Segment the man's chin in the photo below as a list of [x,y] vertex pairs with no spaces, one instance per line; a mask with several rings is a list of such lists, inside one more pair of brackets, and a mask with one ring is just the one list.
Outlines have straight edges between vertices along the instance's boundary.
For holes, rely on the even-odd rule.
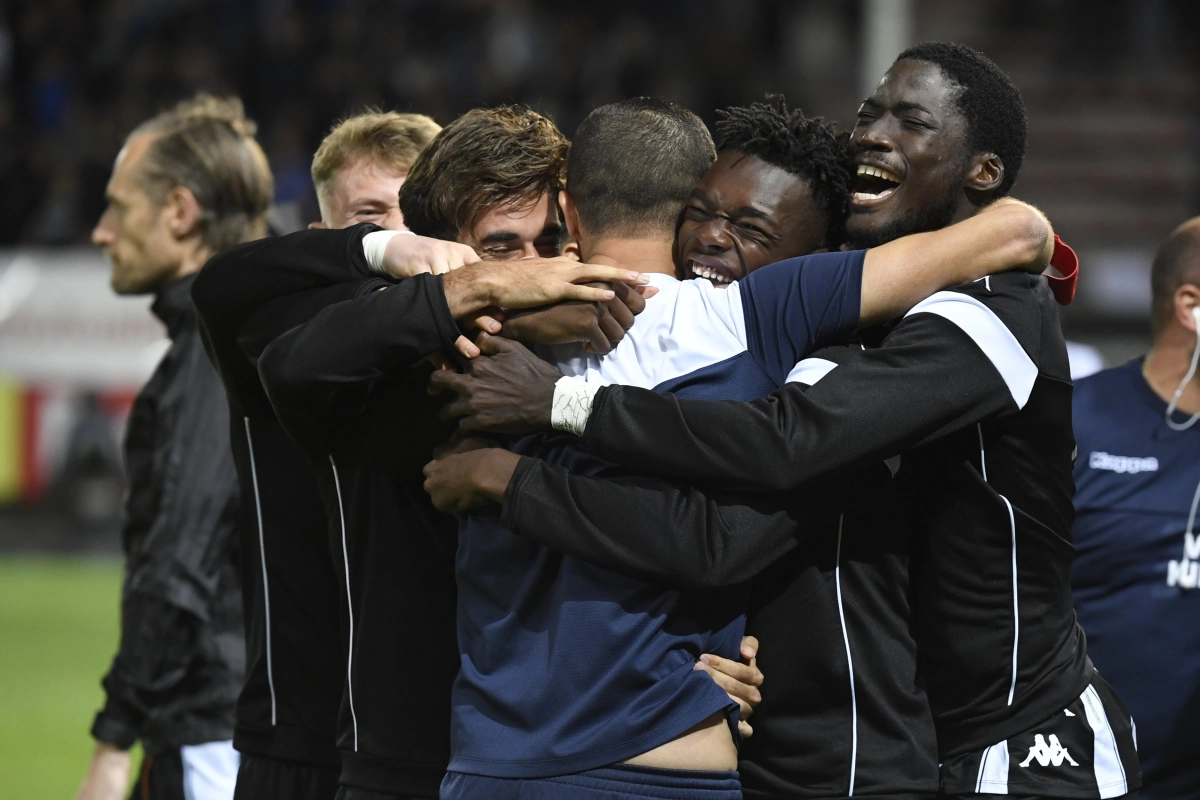
[[846,228],[847,239],[854,249],[867,249],[885,244],[903,235],[904,222],[885,215],[868,211],[858,212],[852,211],[847,219]]

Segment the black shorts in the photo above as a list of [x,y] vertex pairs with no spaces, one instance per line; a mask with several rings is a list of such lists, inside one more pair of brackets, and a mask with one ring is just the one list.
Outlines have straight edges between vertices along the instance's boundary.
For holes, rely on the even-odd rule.
[[981,800],[997,795],[1014,797],[1063,798],[1067,800],[1118,800],[1137,793],[1142,784],[1133,723],[1127,707],[1097,672],[1085,692],[1060,712],[1031,729],[982,750],[949,759],[941,767],[943,793],[948,796],[982,795]]
[[233,800],[333,800],[338,790],[339,769],[325,767],[248,754],[243,754],[237,777]]

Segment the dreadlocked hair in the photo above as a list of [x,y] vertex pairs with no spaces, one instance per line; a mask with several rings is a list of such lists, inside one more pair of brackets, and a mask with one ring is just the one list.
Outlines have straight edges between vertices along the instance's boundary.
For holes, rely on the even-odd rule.
[[827,219],[826,247],[837,247],[844,241],[853,171],[847,148],[849,134],[836,132],[835,123],[826,123],[821,117],[809,118],[799,109],[789,109],[783,95],[767,95],[766,101],[717,111],[716,131],[718,140],[718,153],[733,152],[756,157],[810,183],[815,200]]

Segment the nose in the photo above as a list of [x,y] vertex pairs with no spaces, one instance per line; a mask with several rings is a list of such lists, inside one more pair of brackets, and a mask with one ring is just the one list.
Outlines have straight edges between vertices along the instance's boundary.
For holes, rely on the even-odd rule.
[[387,230],[401,231],[405,231],[409,230],[405,224],[402,212],[397,207],[390,210],[383,220],[378,223]]
[[109,212],[106,211],[101,217],[91,234],[91,240],[93,244],[103,247],[109,246],[113,242],[114,238],[113,234],[108,224],[108,220]]
[[873,120],[870,124],[857,126],[854,130],[851,141],[854,146],[859,149],[889,152],[893,151],[893,144],[881,120]]
[[698,227],[695,236],[704,253],[721,253],[731,249],[732,244],[728,229],[728,222],[721,217],[714,217]]

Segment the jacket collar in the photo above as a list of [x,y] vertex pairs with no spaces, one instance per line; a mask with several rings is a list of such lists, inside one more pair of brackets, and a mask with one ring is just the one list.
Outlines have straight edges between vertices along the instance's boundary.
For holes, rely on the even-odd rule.
[[151,310],[167,327],[169,336],[174,339],[181,329],[195,314],[191,296],[191,286],[198,273],[194,273],[164,285],[156,294]]

